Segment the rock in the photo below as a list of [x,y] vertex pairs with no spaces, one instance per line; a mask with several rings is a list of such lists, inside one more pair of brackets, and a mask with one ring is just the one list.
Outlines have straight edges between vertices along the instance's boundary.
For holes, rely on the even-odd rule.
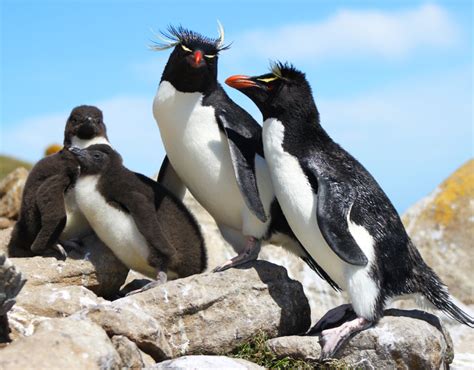
[[309,360],[318,360],[321,351],[317,336],[287,336],[285,337],[280,337],[267,340],[266,345],[277,358],[289,357],[294,359]]
[[[447,368],[453,359],[453,348],[450,336],[436,316],[418,310],[406,311],[392,309],[386,311],[386,316],[374,327],[357,334],[336,354],[336,358],[348,366],[366,369],[384,369],[388,368],[419,369],[432,369]],[[282,358],[286,356],[303,359],[319,359],[320,351],[318,337],[294,337],[276,338],[267,341],[267,346],[277,356]]]
[[222,356],[196,355],[194,356],[185,356],[159,363],[152,367],[154,369],[242,369],[242,370],[246,369],[250,370],[265,369],[265,368],[251,362],[241,359],[231,358]]
[[13,230],[13,227],[9,227],[9,228],[0,230],[0,254],[4,254],[8,255],[8,243],[10,242],[12,230]]
[[23,190],[29,172],[24,167],[19,167],[10,173],[3,179],[0,182],[0,217],[4,217],[10,219],[17,219],[20,209]]
[[167,359],[172,357],[173,352],[170,344],[164,333],[165,330],[155,318],[143,311],[137,303],[124,304],[120,308],[114,303],[111,304],[95,307],[77,313],[73,316],[83,319],[87,318],[103,327],[110,337],[117,336],[125,336],[135,343],[141,350],[156,359]]
[[[320,318],[329,310],[341,304],[348,302],[346,295],[335,291],[323,280],[303,261],[280,246],[271,244],[265,243],[259,256],[259,259],[265,260],[284,267],[287,269],[289,277],[301,282],[310,305],[312,322],[314,323]],[[237,254],[230,245],[223,239],[212,216],[187,192],[184,201],[187,206],[199,222],[205,238],[208,251],[208,269],[211,270]]]
[[10,340],[9,336],[10,332],[7,315],[15,303],[15,299],[26,282],[22,275],[4,254],[0,254],[0,343],[8,342]]
[[134,343],[124,336],[112,336],[112,342],[120,357],[121,357],[122,363],[121,367],[129,369],[140,369],[150,367],[154,365],[155,363],[151,357],[146,354],[141,352],[135,343]]
[[61,260],[51,257],[11,258],[12,262],[21,270],[27,279],[26,287],[38,286],[47,284],[51,284],[57,287],[64,287],[74,285],[83,286],[89,289],[99,296],[106,297],[111,297],[116,295],[125,280],[128,273],[128,268],[122,264],[108,248],[93,234],[83,239],[84,248],[69,252],[67,260]]
[[285,269],[264,261],[258,261],[250,266],[238,269],[231,269],[224,272],[197,275],[169,282],[153,289],[117,300],[108,305],[92,308],[81,313],[82,317],[86,317],[102,326],[111,335],[124,335],[137,344],[141,350],[151,355],[156,360],[163,360],[187,354],[220,354],[230,351],[253,336],[258,329],[270,337],[303,333],[310,327],[310,309],[300,283],[289,279]]
[[13,226],[15,222],[14,221],[9,219],[5,217],[0,217],[0,230],[5,229],[6,229]]
[[72,318],[47,319],[39,323],[33,335],[19,339],[8,346],[0,350],[0,369],[119,369],[121,365],[121,359],[107,335],[98,325],[86,320],[79,320]]
[[268,244],[263,247],[260,256],[261,259],[280,265],[286,268],[290,277],[291,278],[301,282],[303,286],[311,308],[311,315],[312,323],[316,323],[327,311],[344,303],[350,302],[345,292],[336,292],[326,281],[322,279],[302,260],[279,246]]
[[8,322],[11,330],[10,337],[11,340],[14,341],[26,336],[31,336],[34,332],[36,326],[42,321],[46,320],[47,318],[41,316],[35,315],[30,313],[20,306],[16,305],[8,312]]
[[27,285],[17,297],[17,304],[32,314],[45,317],[63,317],[68,316],[80,310],[98,305],[107,303],[107,301],[98,297],[91,291],[82,286],[59,286],[46,284],[46,285],[35,286]]
[[474,261],[474,255],[472,251],[472,244],[474,232],[474,160],[470,160],[455,172],[427,197],[418,202],[407,211],[403,217],[403,221],[409,234],[425,260],[437,273],[448,287],[451,294],[466,304],[474,304],[474,281],[470,275]]

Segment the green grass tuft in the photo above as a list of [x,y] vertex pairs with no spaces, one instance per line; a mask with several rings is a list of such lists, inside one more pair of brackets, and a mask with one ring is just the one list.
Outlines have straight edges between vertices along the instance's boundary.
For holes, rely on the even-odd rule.
[[277,358],[273,352],[265,344],[269,338],[264,332],[260,331],[250,340],[241,345],[230,355],[231,357],[244,359],[257,364],[266,368],[275,369],[299,369],[303,370],[310,369],[323,369],[327,370],[340,369],[349,369],[350,367],[342,361],[332,360],[328,362],[322,363],[315,360],[304,360],[287,357],[283,358]]

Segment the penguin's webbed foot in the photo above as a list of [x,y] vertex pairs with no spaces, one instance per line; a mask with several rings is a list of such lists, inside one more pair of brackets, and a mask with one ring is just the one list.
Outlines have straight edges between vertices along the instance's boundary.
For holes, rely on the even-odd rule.
[[243,251],[236,256],[231,259],[227,261],[223,264],[213,269],[213,272],[219,272],[224,271],[230,268],[238,266],[248,262],[253,261],[257,259],[260,252],[261,246],[261,241],[253,237],[249,237],[246,245]]
[[373,322],[363,318],[359,317],[353,320],[348,321],[337,327],[329,329],[323,330],[320,335],[319,340],[321,347],[320,361],[323,361],[333,357],[342,346],[357,333],[366,329],[372,326]]
[[126,296],[128,296],[143,292],[161,285],[167,282],[167,275],[164,271],[159,271],[157,274],[157,280],[149,282],[146,285],[139,289],[134,290],[126,294]]

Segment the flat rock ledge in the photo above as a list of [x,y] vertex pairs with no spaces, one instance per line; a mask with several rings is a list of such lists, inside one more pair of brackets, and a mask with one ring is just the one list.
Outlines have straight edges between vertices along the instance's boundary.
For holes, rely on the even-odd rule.
[[[64,286],[53,284],[27,285],[18,297],[17,303],[8,314],[10,326],[16,334],[12,336],[14,340],[0,349],[0,369],[31,369],[35,368],[60,369],[119,369],[123,367],[137,369],[153,366],[159,361],[164,361],[186,355],[218,355],[229,353],[241,344],[251,339],[260,330],[270,338],[305,333],[310,326],[310,308],[301,284],[289,278],[284,268],[264,261],[259,261],[240,269],[233,269],[220,273],[207,273],[173,281],[143,292],[113,301],[102,299],[83,286]],[[215,360],[218,364],[231,363],[241,368],[246,366],[243,361],[214,356],[201,358],[204,365]]]
[[289,278],[284,268],[264,261],[258,261],[244,268],[227,270],[221,273],[209,273],[172,281],[147,291],[123,298],[106,305],[100,305],[77,313],[82,317],[94,321],[105,329],[110,336],[121,335],[128,338],[156,360],[160,361],[190,354],[210,354],[215,355],[229,352],[253,337],[258,329],[270,337],[305,333],[310,325],[310,307],[300,283]]
[[[360,369],[386,369],[390,368],[405,369],[436,369],[449,368],[454,356],[453,347],[450,335],[437,317],[428,313],[417,310],[408,311],[392,309],[386,311],[386,316],[382,318],[376,326],[358,334],[351,339],[348,344],[337,353],[335,357],[348,367]],[[289,357],[306,360],[318,360],[321,350],[317,336],[290,336],[271,339],[266,342],[269,349],[279,358]]]

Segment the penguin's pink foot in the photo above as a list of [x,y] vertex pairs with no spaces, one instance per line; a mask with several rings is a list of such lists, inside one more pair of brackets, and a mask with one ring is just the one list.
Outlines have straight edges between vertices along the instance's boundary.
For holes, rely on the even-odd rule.
[[246,245],[243,251],[236,256],[226,262],[222,265],[215,268],[212,272],[220,272],[229,269],[257,259],[260,252],[261,246],[261,241],[253,237],[249,237],[247,241]]
[[321,347],[321,351],[320,360],[322,361],[333,357],[340,348],[351,338],[357,333],[366,329],[372,326],[373,322],[363,318],[359,317],[353,320],[348,321],[337,327],[329,329],[323,330],[320,335],[319,340]]
[[157,280],[151,282],[146,284],[146,285],[139,289],[134,290],[126,294],[126,296],[128,296],[143,292],[147,290],[151,289],[166,283],[167,281],[167,275],[164,271],[159,271],[157,274]]

